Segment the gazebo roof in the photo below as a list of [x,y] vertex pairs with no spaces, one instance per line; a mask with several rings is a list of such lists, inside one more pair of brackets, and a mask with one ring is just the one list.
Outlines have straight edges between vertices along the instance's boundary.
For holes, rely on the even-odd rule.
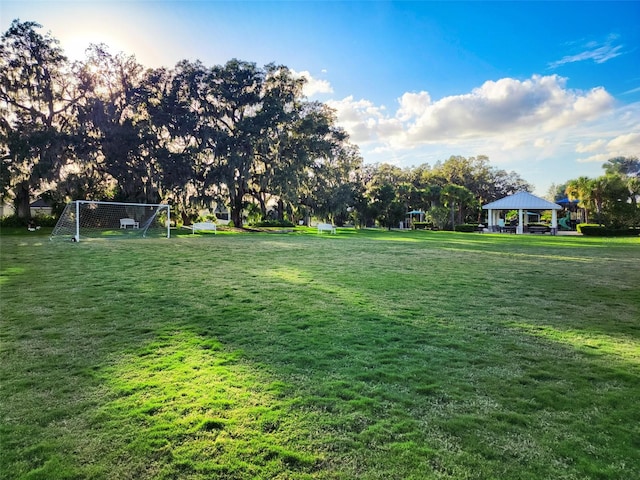
[[518,193],[511,195],[485,205],[481,208],[487,210],[541,210],[562,210],[563,207],[557,204],[533,195],[527,192],[518,192]]

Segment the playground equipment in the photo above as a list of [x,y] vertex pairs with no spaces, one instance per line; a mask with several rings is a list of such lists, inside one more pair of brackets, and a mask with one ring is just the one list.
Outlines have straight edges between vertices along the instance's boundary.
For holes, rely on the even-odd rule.
[[565,216],[559,219],[558,223],[562,230],[571,230],[571,224],[570,226],[571,216],[571,212],[567,211]]

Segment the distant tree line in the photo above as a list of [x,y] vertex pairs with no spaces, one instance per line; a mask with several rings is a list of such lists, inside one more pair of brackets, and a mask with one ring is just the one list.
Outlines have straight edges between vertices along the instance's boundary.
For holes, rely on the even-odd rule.
[[[440,229],[451,228],[456,224],[481,221],[481,205],[520,191],[531,191],[531,185],[522,179],[517,173],[491,167],[488,158],[484,156],[466,158],[461,156],[452,156],[443,162],[437,162],[432,166],[426,164],[404,169],[387,164],[377,165],[364,165],[360,171],[360,181],[356,190],[353,216],[356,223],[362,225],[371,225],[374,221],[389,228],[404,220],[407,212],[414,211],[426,212],[424,217]],[[348,212],[340,212],[335,221],[339,224]]]
[[235,226],[241,226],[247,213],[254,218],[287,219],[294,222],[314,217],[342,224],[395,226],[412,210],[424,211],[439,228],[448,228],[457,223],[481,221],[481,205],[513,193],[532,189],[518,174],[491,167],[487,157],[451,157],[445,161],[403,169],[387,164],[366,165],[345,131],[337,126],[335,114],[327,105],[307,100],[303,93],[304,81],[283,65],[269,64],[263,67],[236,59],[210,68],[199,62],[181,61],[172,68],[146,69],[131,56],[110,53],[105,45],[90,45],[83,61],[69,62],[53,36],[39,33],[38,23],[14,21],[0,39],[0,196],[15,205],[17,217],[30,218],[29,202],[37,195],[59,207],[74,199],[89,199],[172,204],[176,215],[187,223],[202,210],[221,204],[228,208]]

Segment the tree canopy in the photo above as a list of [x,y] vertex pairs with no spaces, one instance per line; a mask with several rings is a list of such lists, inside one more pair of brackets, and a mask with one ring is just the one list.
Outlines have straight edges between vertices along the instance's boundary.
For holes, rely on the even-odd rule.
[[224,65],[207,67],[197,62],[180,61],[172,70],[164,68],[145,70],[132,56],[110,54],[105,45],[91,45],[84,61],[70,64],[52,36],[38,34],[39,24],[15,20],[0,41],[0,99],[2,103],[2,196],[14,200],[19,216],[29,216],[29,200],[36,192],[60,204],[75,198],[109,199],[138,202],[171,202],[184,219],[196,215],[198,210],[219,203],[229,206],[234,224],[242,225],[242,210],[254,200],[266,216],[268,203],[278,203],[280,215],[297,215],[301,201],[329,213],[337,208],[325,204],[314,184],[333,188],[346,182],[362,160],[344,131],[335,125],[335,114],[323,104],[307,101],[301,92],[304,81],[284,66],[269,64],[262,68],[253,63],[232,59]]

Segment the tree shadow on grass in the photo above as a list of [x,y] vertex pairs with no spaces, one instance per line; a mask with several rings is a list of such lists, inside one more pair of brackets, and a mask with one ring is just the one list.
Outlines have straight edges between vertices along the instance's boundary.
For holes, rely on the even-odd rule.
[[[332,277],[303,269],[275,267],[261,283],[261,291],[267,298],[271,289],[285,289],[305,307],[259,299],[253,301],[249,320],[233,314],[233,306],[222,306],[218,313],[221,323],[206,321],[205,332],[244,351],[251,361],[264,365],[291,386],[299,407],[325,425],[324,443],[334,466],[347,464],[349,459],[366,471],[404,472],[408,476],[422,468],[454,477],[464,471],[478,479],[501,470],[506,477],[519,476],[524,462],[532,479],[555,474],[573,468],[580,474],[596,472],[634,473],[628,462],[634,458],[632,428],[620,427],[598,439],[596,432],[633,419],[633,405],[626,400],[637,390],[638,371],[623,372],[631,365],[623,358],[596,359],[558,342],[514,330],[507,322],[462,306],[442,310],[431,316],[417,300],[412,306],[404,295],[396,306],[385,305],[385,298],[374,298],[367,288],[351,288]],[[392,454],[397,447],[416,456],[421,449],[430,452],[421,464],[403,471]],[[588,452],[598,450],[603,456],[617,437],[620,442],[613,453],[615,468],[594,462]],[[562,436],[567,421],[577,425],[565,441]],[[545,443],[535,440],[538,430],[549,431]],[[617,405],[617,414],[601,413],[612,405]],[[514,450],[509,442],[521,442],[521,447]],[[246,292],[228,299],[241,301]]]
[[555,339],[521,329],[516,323],[543,324],[549,312],[542,310],[532,316],[519,311],[536,297],[522,297],[503,308],[486,308],[487,295],[503,299],[508,288],[519,293],[526,282],[508,279],[487,293],[484,259],[463,252],[453,255],[440,248],[419,251],[376,240],[343,247],[313,238],[280,240],[226,239],[181,240],[170,245],[156,243],[153,256],[137,244],[121,242],[101,248],[82,246],[75,257],[40,256],[53,264],[39,270],[40,285],[23,294],[29,283],[17,276],[9,292],[23,295],[10,317],[12,350],[4,352],[16,370],[2,372],[13,395],[5,405],[8,454],[3,456],[9,472],[63,478],[70,476],[138,478],[278,478],[533,478],[579,476],[637,477],[637,414],[630,400],[638,396],[638,372],[612,354],[594,357]]

